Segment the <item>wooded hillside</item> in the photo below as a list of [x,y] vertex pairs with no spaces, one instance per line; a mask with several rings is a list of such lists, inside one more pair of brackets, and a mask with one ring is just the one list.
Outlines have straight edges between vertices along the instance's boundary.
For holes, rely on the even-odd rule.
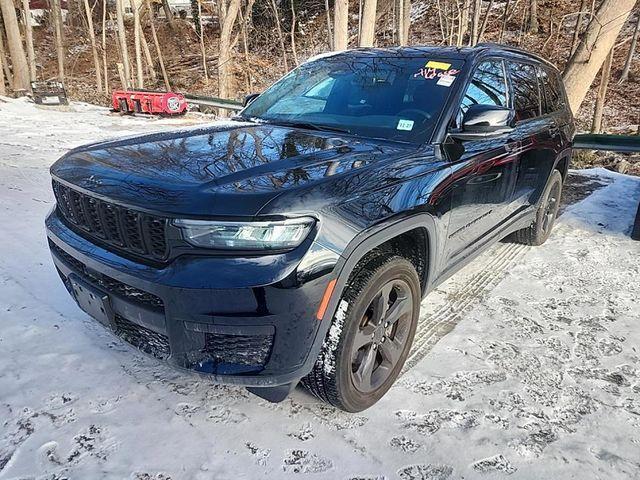
[[637,133],[640,120],[640,63],[636,47],[639,33],[640,9],[634,0],[363,0],[348,2],[344,0],[191,0],[190,5],[167,0],[46,0],[38,3],[37,22],[25,22],[36,3],[25,0],[0,0],[2,27],[0,34],[0,94],[20,95],[29,91],[29,80],[63,79],[72,98],[106,104],[111,89],[125,87],[165,89],[235,98],[261,90],[296,65],[317,53],[354,47],[426,44],[466,46],[488,41],[518,46],[546,57],[563,70],[569,96],[582,130]]

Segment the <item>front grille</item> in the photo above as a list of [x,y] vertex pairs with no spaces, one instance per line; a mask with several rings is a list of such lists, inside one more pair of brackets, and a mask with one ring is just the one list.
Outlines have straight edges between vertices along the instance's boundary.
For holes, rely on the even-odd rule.
[[49,245],[52,251],[66,263],[77,274],[89,282],[111,294],[115,294],[154,310],[164,310],[163,301],[155,295],[119,281],[113,278],[90,269],[79,260],[70,255],[52,242],[49,240]]
[[133,323],[117,314],[115,317],[115,332],[120,338],[146,353],[163,360],[167,359],[171,353],[169,341],[167,336],[153,331],[142,326]]
[[244,366],[261,367],[266,364],[271,352],[273,337],[270,335],[236,335],[205,333],[205,344],[202,352],[208,359],[218,363],[232,364]]
[[117,251],[156,261],[166,260],[168,253],[168,247],[166,237],[167,219],[147,214],[98,199],[77,191],[59,182],[54,180],[53,188],[59,210],[66,223],[78,233],[84,237]]

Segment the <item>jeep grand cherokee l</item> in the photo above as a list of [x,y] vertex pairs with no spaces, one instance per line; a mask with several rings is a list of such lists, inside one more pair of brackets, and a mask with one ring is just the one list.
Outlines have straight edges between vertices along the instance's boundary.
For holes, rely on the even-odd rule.
[[361,411],[380,399],[398,376],[411,347],[422,299],[428,292],[492,244],[506,237],[531,245],[541,245],[549,236],[557,211],[571,153],[574,125],[557,69],[537,56],[494,44],[470,48],[413,47],[351,50],[311,60],[292,71],[258,96],[251,96],[235,122],[96,143],[71,150],[50,168],[57,205],[45,221],[53,260],[69,292],[83,310],[133,345],[175,365],[209,375],[212,381],[240,385],[271,401],[283,400],[300,381],[317,396],[346,411]]

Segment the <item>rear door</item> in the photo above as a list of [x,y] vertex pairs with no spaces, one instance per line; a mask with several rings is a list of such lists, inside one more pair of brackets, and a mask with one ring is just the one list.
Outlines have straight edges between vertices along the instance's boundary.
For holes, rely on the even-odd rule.
[[[460,142],[464,150],[460,158],[452,162],[455,180],[452,198],[452,206],[447,239],[449,263],[455,263],[480,244],[482,239],[506,219],[509,214],[508,207],[513,198],[517,168],[515,158],[511,152],[517,148],[517,144],[509,134],[486,139],[468,140]],[[490,105],[508,107],[510,102],[504,62],[501,58],[482,60],[476,68],[463,97],[456,120],[456,127],[460,126],[462,117],[471,104]]]
[[516,127],[512,136],[519,144],[519,165],[514,195],[510,208],[515,212],[534,205],[543,189],[558,151],[558,146],[562,142],[558,114],[561,103],[556,88],[556,95],[552,94],[548,73],[537,64],[520,61],[508,60],[507,65],[516,116]]

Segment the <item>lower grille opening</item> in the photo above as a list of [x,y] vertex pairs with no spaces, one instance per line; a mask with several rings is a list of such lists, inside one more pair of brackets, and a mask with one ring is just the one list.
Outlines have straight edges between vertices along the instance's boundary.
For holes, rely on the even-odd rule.
[[119,315],[115,315],[115,333],[122,339],[145,353],[149,354],[159,359],[165,360],[169,357],[171,353],[169,341],[167,336],[153,331],[144,327],[131,322]]
[[[115,294],[152,309],[162,311],[164,310],[164,305],[162,299],[150,293],[124,283],[103,274],[90,270],[80,261],[70,255],[52,242],[49,241],[50,249],[68,265],[77,274],[90,283],[95,285],[111,294]],[[67,281],[63,279],[66,285]]]
[[273,343],[273,335],[239,335],[204,333],[204,347],[198,352],[193,352],[189,354],[191,366],[199,371],[217,374],[231,374],[254,373],[263,369],[269,359]]

